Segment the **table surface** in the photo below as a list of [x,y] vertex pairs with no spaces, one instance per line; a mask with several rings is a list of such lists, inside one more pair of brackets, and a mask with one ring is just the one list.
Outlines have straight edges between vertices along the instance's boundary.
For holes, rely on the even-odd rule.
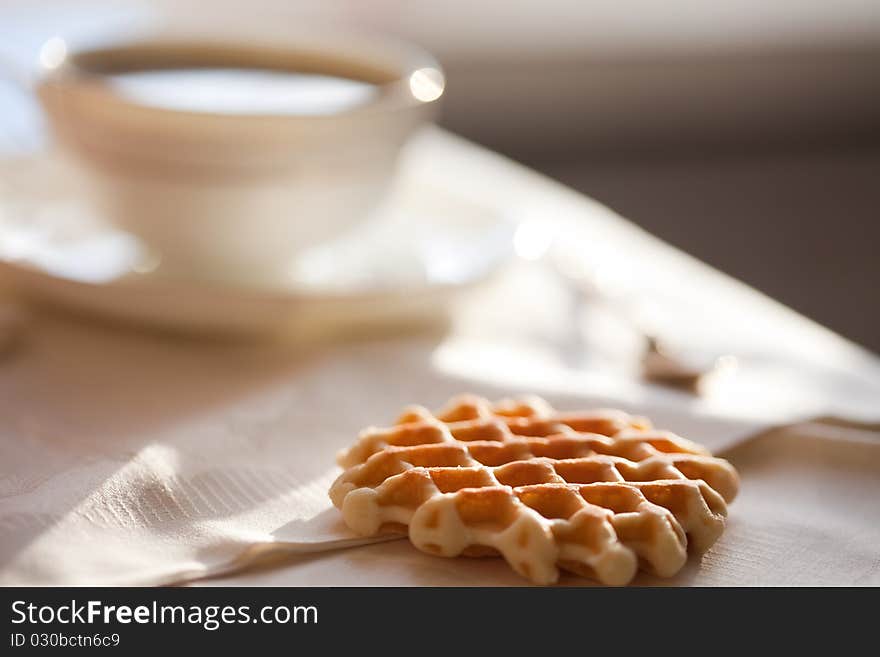
[[[660,305],[659,330],[692,351],[735,354],[742,360],[741,372],[718,393],[701,398],[640,383],[628,370],[585,367],[559,356],[559,347],[547,341],[568,320],[548,310],[556,301],[515,282],[511,311],[535,323],[525,334],[507,335],[504,318],[489,316],[476,318],[483,332],[479,342],[466,330],[435,351],[429,368],[501,389],[544,391],[610,400],[625,407],[648,408],[661,426],[664,413],[710,419],[714,422],[771,423],[829,413],[877,420],[880,391],[880,361],[874,355],[660,241],[600,205],[532,171],[438,129],[429,129],[412,143],[405,157],[405,171],[410,175],[491,206],[517,220],[553,221],[576,229],[585,257],[602,258],[624,271],[641,296]],[[138,435],[138,444],[149,444],[149,433],[179,426],[208,411],[222,418],[226,408],[247,406],[249,397],[274,386],[295,385],[297,377],[320,377],[321,357],[315,356],[299,368],[270,348],[166,342],[164,337],[100,325],[53,313],[38,313],[22,350],[0,365],[0,435],[7,463],[0,475],[0,484],[20,488],[21,481],[51,476],[55,453],[68,449],[63,437],[73,436],[91,450],[102,441],[124,441]],[[44,444],[46,457],[33,471],[15,464],[31,458],[18,443]],[[296,569],[278,569],[277,580],[261,575],[260,583],[297,583]],[[386,382],[398,398],[407,382]],[[127,371],[127,363],[138,363],[137,371]],[[229,583],[245,583],[248,579],[234,578]]]

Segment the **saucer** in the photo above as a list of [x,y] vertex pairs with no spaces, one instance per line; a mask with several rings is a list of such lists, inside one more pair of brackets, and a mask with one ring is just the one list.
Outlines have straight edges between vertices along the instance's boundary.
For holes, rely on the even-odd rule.
[[71,310],[130,323],[186,331],[243,334],[284,332],[317,333],[376,325],[400,325],[441,319],[455,296],[491,276],[511,255],[515,223],[498,211],[441,188],[403,177],[385,204],[369,220],[344,237],[305,252],[274,280],[249,285],[206,282],[170,273],[163,268],[161,254],[149,252],[135,236],[101,222],[77,197],[73,173],[51,158],[1,162],[5,188],[0,196],[0,278],[21,296]]

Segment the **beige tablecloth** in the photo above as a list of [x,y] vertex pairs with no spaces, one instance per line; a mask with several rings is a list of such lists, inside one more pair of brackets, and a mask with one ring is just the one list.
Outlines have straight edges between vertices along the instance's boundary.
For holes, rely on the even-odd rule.
[[[414,401],[437,407],[451,394],[467,390],[494,396],[536,391],[563,408],[612,404],[648,414],[661,426],[728,453],[744,474],[743,495],[732,507],[731,527],[716,548],[674,581],[678,583],[877,583],[877,483],[880,477],[876,443],[860,431],[857,438],[796,433],[739,443],[768,425],[830,412],[871,418],[880,397],[880,367],[873,356],[650,237],[603,208],[506,161],[437,131],[414,143],[405,165],[416,175],[521,216],[569,223],[577,228],[584,253],[603,251],[626,262],[642,293],[664,306],[662,330],[688,349],[741,355],[742,370],[734,380],[705,399],[645,386],[632,378],[632,346],[596,314],[573,318],[570,299],[555,279],[534,265],[514,265],[495,281],[461,299],[452,324],[422,334],[376,337],[334,344],[234,344],[146,334],[39,313],[22,349],[0,363],[0,584],[138,584],[178,582],[228,570],[282,542],[347,539],[326,499],[336,450],[352,441],[359,427],[392,419],[401,406]],[[289,567],[227,582],[306,584],[381,584],[516,583],[499,562],[430,559],[400,541],[301,558]],[[583,321],[587,340],[572,339],[575,322]]]

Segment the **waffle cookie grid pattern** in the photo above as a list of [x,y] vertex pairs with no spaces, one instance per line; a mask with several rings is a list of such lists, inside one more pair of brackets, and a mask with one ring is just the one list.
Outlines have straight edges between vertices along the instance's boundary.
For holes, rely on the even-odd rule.
[[408,533],[413,545],[426,552],[446,557],[502,555],[515,571],[541,585],[556,582],[560,568],[615,586],[629,583],[639,567],[662,576],[673,576],[686,563],[688,552],[699,553],[709,548],[723,531],[727,507],[738,491],[738,474],[728,462],[712,457],[703,447],[672,434],[653,430],[648,420],[612,410],[560,414],[541,399],[506,400],[493,404],[476,396],[460,396],[436,414],[416,405],[407,409],[392,428],[367,428],[352,447],[338,455],[344,471],[331,486],[330,497],[350,528],[363,536],[393,531]]

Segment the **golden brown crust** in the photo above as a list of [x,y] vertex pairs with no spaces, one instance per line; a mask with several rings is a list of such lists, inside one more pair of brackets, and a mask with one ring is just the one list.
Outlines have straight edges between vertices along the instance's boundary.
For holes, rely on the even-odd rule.
[[407,531],[414,545],[427,552],[445,556],[503,556],[516,571],[538,583],[554,582],[561,568],[614,585],[628,583],[639,566],[663,576],[671,576],[683,566],[688,553],[708,550],[723,530],[727,504],[738,492],[738,474],[728,462],[711,456],[705,448],[670,433],[654,430],[646,419],[615,410],[559,413],[538,397],[492,403],[469,394],[456,398],[435,414],[420,406],[407,408],[393,427],[365,429],[353,447],[340,454],[339,461],[346,469],[333,485],[329,494],[351,528],[365,535],[388,530]]

